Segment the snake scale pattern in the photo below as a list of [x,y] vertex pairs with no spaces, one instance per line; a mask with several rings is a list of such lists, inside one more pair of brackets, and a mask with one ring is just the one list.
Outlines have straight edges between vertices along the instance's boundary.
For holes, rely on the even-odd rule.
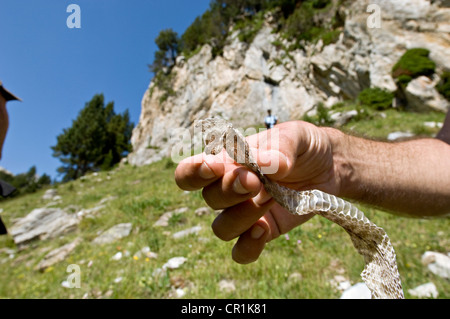
[[361,275],[371,293],[373,299],[403,299],[404,296],[396,261],[396,254],[388,236],[384,230],[373,223],[356,207],[349,202],[337,197],[318,190],[300,191],[284,187],[273,182],[264,175],[252,156],[249,146],[243,135],[228,122],[222,119],[210,118],[198,122],[197,126],[201,127],[204,140],[206,144],[205,153],[214,155],[218,154],[224,149],[233,160],[252,170],[258,177],[263,184],[266,190],[275,200],[279,204],[291,213],[297,215],[303,215],[313,213],[321,216],[341,226],[350,235],[352,242],[358,253],[364,257],[365,267]]

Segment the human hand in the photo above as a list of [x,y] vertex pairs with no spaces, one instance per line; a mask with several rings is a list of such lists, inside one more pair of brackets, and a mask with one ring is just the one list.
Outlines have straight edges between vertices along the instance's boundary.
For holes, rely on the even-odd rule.
[[[181,189],[190,191],[203,189],[203,196],[207,204],[214,209],[225,209],[215,220],[212,226],[215,235],[221,239],[227,241],[240,237],[232,250],[232,257],[236,262],[244,264],[257,260],[263,250],[266,243],[278,237],[310,219],[314,215],[298,216],[292,215],[274,201],[264,189],[257,176],[248,169],[236,163],[218,160],[223,153],[215,156],[202,154],[182,160],[175,171],[175,180]],[[264,170],[265,163],[278,162],[278,170],[272,174],[266,174],[270,179],[284,186],[299,190],[317,189],[333,194],[338,194],[340,186],[340,179],[336,171],[333,159],[333,152],[329,136],[325,130],[305,122],[297,121],[280,124],[271,130],[265,131],[247,138],[250,148],[256,149],[256,160]],[[277,146],[271,144],[271,135],[276,129],[278,134]],[[265,145],[265,150],[261,150],[261,145]]]

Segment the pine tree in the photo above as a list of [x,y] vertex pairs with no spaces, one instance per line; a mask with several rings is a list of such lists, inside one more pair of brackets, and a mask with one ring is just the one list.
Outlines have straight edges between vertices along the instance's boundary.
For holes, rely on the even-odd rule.
[[114,113],[114,102],[110,102],[105,106],[103,93],[94,96],[91,101],[87,103],[73,122],[71,127],[63,130],[63,133],[57,137],[57,145],[52,147],[54,157],[58,157],[63,164],[58,170],[59,173],[64,174],[63,181],[67,181],[79,178],[88,172],[109,169],[119,162],[121,158],[131,151],[131,146],[130,142],[133,125],[130,121],[128,110],[121,114]]
[[155,52],[155,56],[153,64],[149,66],[150,70],[156,74],[165,67],[170,67],[174,65],[176,58],[178,54],[180,40],[177,33],[171,29],[161,30],[155,41],[156,45],[158,46],[159,50]]

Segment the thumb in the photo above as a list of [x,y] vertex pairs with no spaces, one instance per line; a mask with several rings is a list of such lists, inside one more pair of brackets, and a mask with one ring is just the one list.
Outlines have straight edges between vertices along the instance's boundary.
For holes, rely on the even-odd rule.
[[256,160],[262,171],[264,175],[267,175],[270,179],[277,180],[281,180],[287,176],[290,172],[292,168],[292,163],[285,154],[277,150],[266,150],[262,151],[258,149],[256,155]]

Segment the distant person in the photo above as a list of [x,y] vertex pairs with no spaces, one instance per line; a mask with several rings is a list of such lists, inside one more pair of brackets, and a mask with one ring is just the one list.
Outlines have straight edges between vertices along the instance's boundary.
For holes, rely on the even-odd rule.
[[278,120],[276,116],[272,115],[272,113],[270,109],[268,111],[268,116],[265,117],[265,124],[267,129],[271,129],[272,128],[277,124]]
[[[8,113],[6,107],[6,103],[9,101],[17,100],[21,101],[21,99],[15,96],[10,92],[4,88],[0,80],[0,159],[1,161],[3,147],[6,137],[9,126],[9,118]],[[15,190],[15,188],[4,181],[0,180],[0,196],[6,197],[12,194]],[[7,230],[0,217],[0,235],[4,235],[7,234]]]

